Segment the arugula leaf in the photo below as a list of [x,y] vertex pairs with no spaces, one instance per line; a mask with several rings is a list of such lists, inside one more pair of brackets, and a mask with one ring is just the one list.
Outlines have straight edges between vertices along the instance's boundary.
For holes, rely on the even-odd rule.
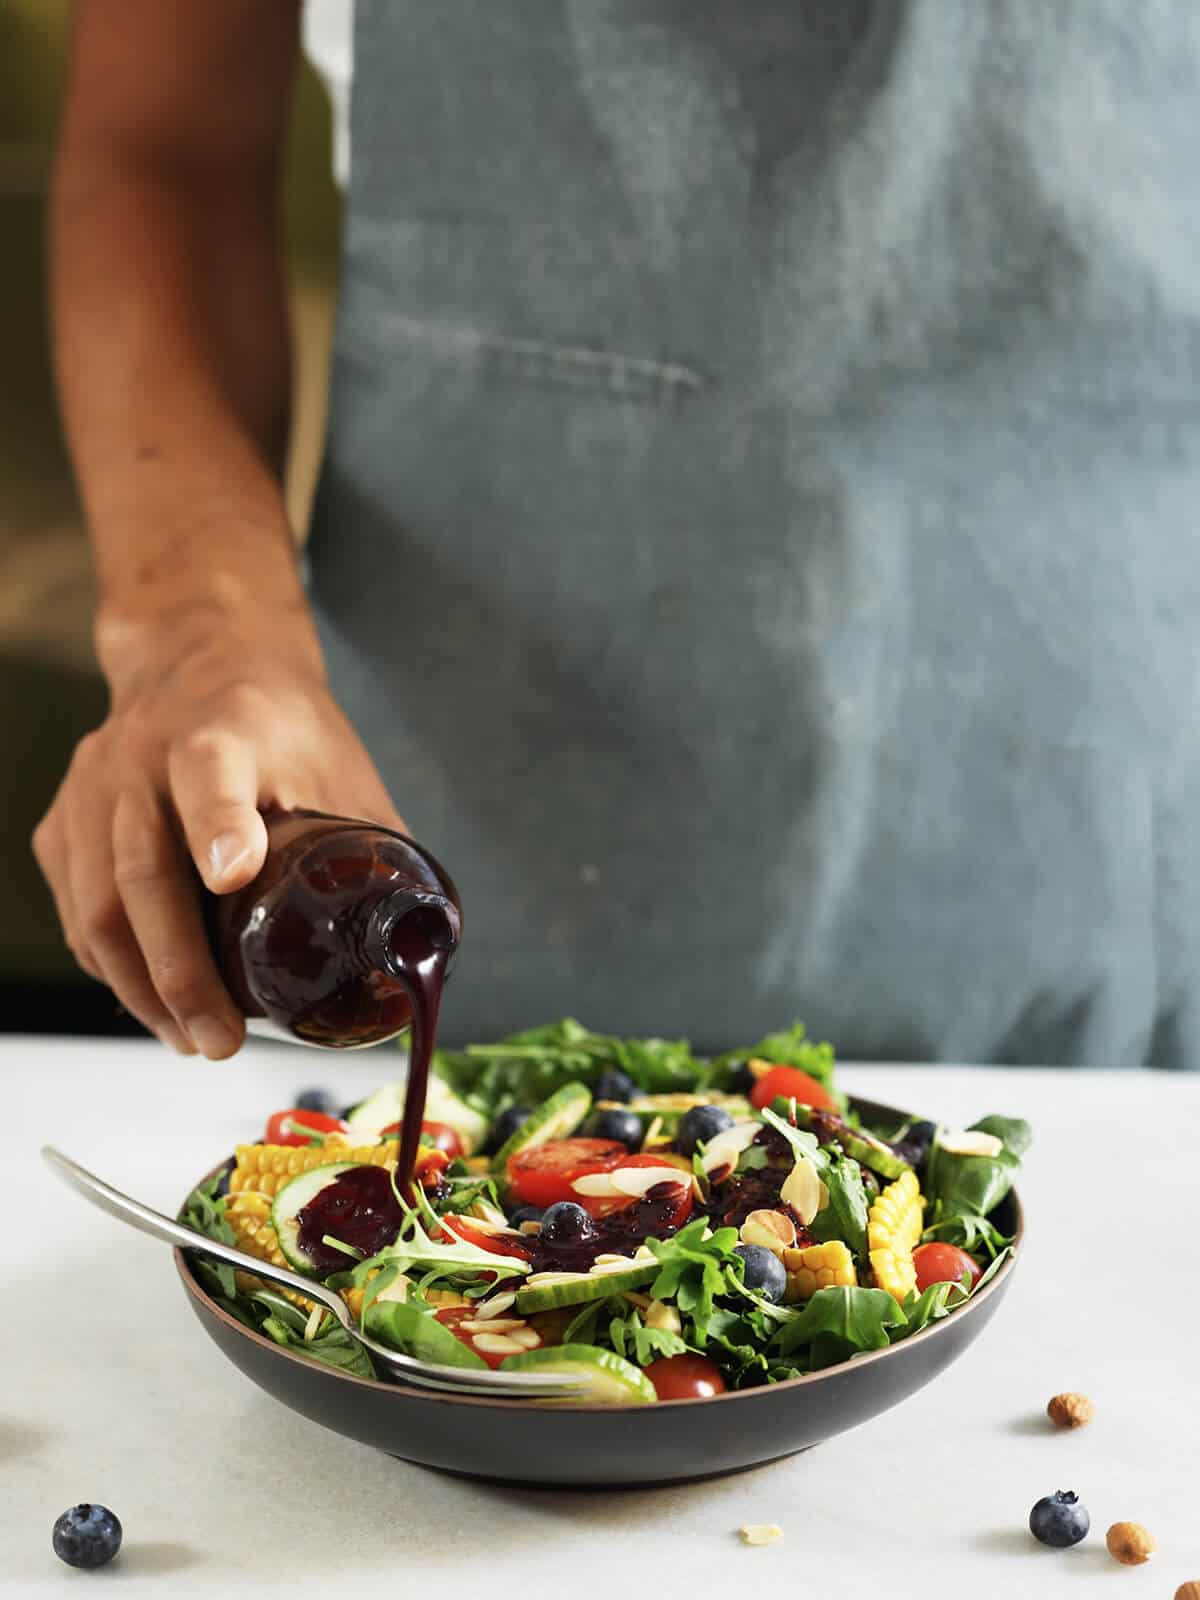
[[657,1359],[683,1354],[687,1348],[685,1341],[672,1331],[648,1328],[636,1308],[628,1308],[625,1314],[612,1317],[608,1325],[608,1337],[616,1353],[642,1367]]
[[868,1202],[859,1163],[851,1157],[841,1156],[831,1160],[822,1177],[829,1194],[829,1204],[818,1212],[810,1225],[810,1230],[818,1243],[841,1238],[856,1256],[863,1256],[867,1247]]
[[364,1308],[364,1330],[372,1337],[396,1350],[428,1362],[444,1365],[475,1368],[486,1367],[487,1363],[444,1325],[428,1310],[411,1298],[404,1301],[376,1301]]
[[774,1337],[773,1349],[784,1358],[807,1345],[809,1352],[807,1364],[809,1370],[817,1370],[835,1364],[861,1352],[886,1347],[890,1342],[889,1330],[907,1324],[905,1313],[892,1296],[884,1290],[858,1287],[832,1287],[818,1290],[797,1316],[782,1325]]
[[795,1127],[769,1107],[763,1107],[759,1114],[765,1122],[786,1138],[796,1158],[808,1158],[824,1178],[830,1158],[821,1148],[817,1136],[807,1130]]
[[774,1064],[791,1066],[802,1070],[828,1088],[832,1087],[835,1067],[835,1055],[833,1047],[828,1042],[816,1043],[808,1039],[806,1029],[802,1023],[796,1021],[790,1029],[769,1034],[748,1050],[729,1051],[713,1065],[723,1068],[750,1059],[761,1059]]
[[[237,1246],[236,1236],[225,1216],[227,1202],[224,1196],[217,1196],[216,1189],[223,1174],[218,1174],[194,1189],[185,1201],[179,1220],[207,1237],[223,1243]],[[234,1268],[225,1263],[197,1257],[193,1264],[206,1284],[216,1284],[219,1293],[225,1300],[235,1300],[238,1294]]]
[[708,1225],[706,1219],[702,1217],[690,1223],[668,1240],[647,1239],[646,1243],[660,1263],[660,1272],[648,1291],[654,1299],[673,1300],[682,1315],[691,1321],[696,1344],[702,1349],[706,1342],[717,1296],[738,1290],[741,1283],[742,1261],[733,1251],[739,1240],[738,1229],[731,1227],[719,1228],[707,1239],[701,1237]]

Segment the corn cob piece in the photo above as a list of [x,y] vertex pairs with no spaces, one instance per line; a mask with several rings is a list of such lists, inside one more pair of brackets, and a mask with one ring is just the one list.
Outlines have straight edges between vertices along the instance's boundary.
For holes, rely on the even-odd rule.
[[[293,1270],[279,1248],[277,1236],[270,1217],[271,1203],[265,1195],[244,1192],[230,1195],[226,1203],[225,1217],[235,1234],[238,1248],[258,1259]],[[278,1292],[303,1309],[309,1310],[314,1303],[295,1291],[279,1288]],[[261,1287],[260,1281],[240,1271],[235,1274],[238,1289],[245,1290]]]
[[248,1191],[272,1197],[290,1180],[317,1167],[343,1161],[355,1162],[395,1169],[398,1145],[394,1140],[368,1146],[351,1146],[348,1141],[330,1138],[323,1145],[299,1147],[261,1144],[237,1146],[235,1166],[230,1178],[230,1194]]
[[820,1289],[839,1286],[856,1287],[858,1280],[853,1257],[847,1245],[839,1239],[821,1244],[784,1250],[782,1257],[787,1276],[786,1302],[793,1303],[809,1299]]
[[921,1236],[924,1202],[915,1173],[908,1171],[884,1189],[868,1211],[868,1245],[869,1257],[877,1285],[890,1293],[901,1305],[916,1286],[916,1271],[912,1253]]

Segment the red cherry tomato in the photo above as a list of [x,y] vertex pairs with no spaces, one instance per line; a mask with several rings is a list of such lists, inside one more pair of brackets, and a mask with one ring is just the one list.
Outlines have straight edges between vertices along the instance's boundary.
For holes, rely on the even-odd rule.
[[643,1370],[655,1389],[660,1401],[713,1397],[726,1391],[726,1385],[720,1370],[712,1360],[699,1355],[687,1353],[657,1360]]
[[571,1188],[575,1179],[585,1174],[610,1170],[629,1157],[627,1147],[620,1142],[587,1138],[556,1139],[517,1153],[508,1160],[508,1176],[512,1195],[521,1203],[543,1209],[559,1201],[580,1201],[580,1196]]
[[918,1292],[934,1284],[944,1282],[961,1283],[965,1273],[969,1275],[972,1289],[983,1273],[975,1259],[958,1247],[945,1242],[930,1242],[917,1247],[913,1253]]
[[455,1214],[442,1216],[442,1229],[489,1253],[529,1260],[533,1254],[530,1245],[519,1236],[507,1234],[495,1234],[480,1225],[477,1220]]
[[307,1129],[319,1135],[327,1135],[332,1133],[349,1134],[349,1125],[342,1120],[320,1112],[298,1109],[278,1111],[268,1119],[264,1142],[271,1145],[306,1146],[312,1142],[303,1130]]
[[[422,1132],[433,1140],[435,1147],[445,1152],[451,1160],[461,1157],[464,1153],[462,1142],[456,1130],[444,1123],[426,1120],[422,1122]],[[402,1130],[402,1123],[398,1120],[381,1130],[380,1138],[399,1137]]]
[[[681,1185],[671,1213],[661,1220],[668,1229],[677,1229],[685,1223],[691,1214],[693,1203],[691,1184],[692,1166],[689,1159],[674,1153],[658,1154],[651,1152],[642,1152],[622,1157],[610,1170],[623,1170],[631,1168],[675,1168],[690,1181]],[[595,1218],[600,1219],[642,1203],[634,1197],[604,1197],[573,1194],[573,1198]]]
[[819,1109],[836,1109],[836,1103],[823,1085],[809,1075],[795,1068],[779,1065],[773,1067],[756,1081],[750,1095],[751,1104],[758,1110],[770,1105],[776,1097],[794,1099],[800,1104]]

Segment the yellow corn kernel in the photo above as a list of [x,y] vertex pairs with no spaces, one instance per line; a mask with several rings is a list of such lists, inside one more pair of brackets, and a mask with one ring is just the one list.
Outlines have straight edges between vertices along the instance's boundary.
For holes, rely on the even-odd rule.
[[470,1306],[475,1303],[466,1297],[449,1290],[432,1289],[425,1292],[425,1300],[432,1306],[436,1308],[449,1308]]
[[321,1166],[344,1161],[375,1165],[395,1170],[398,1142],[391,1140],[375,1145],[353,1147],[346,1141],[329,1137],[323,1145],[299,1147],[260,1144],[237,1146],[235,1166],[230,1178],[230,1194],[246,1191],[272,1196],[292,1178]]
[[[234,1232],[238,1248],[260,1260],[286,1267],[290,1266],[279,1247],[276,1232],[270,1220],[270,1202],[265,1196],[254,1193],[231,1194],[226,1203],[225,1217]],[[309,1310],[313,1302],[295,1291],[279,1288],[278,1292],[299,1306]],[[239,1289],[262,1287],[259,1280],[239,1271],[235,1276]]]
[[890,1293],[901,1304],[916,1288],[916,1274],[913,1251],[921,1237],[924,1203],[915,1173],[908,1171],[884,1189],[870,1208],[868,1215],[868,1248],[870,1261],[877,1285]]
[[808,1299],[820,1289],[839,1286],[852,1287],[857,1285],[857,1275],[853,1257],[847,1245],[840,1239],[821,1244],[784,1250],[782,1257],[787,1275],[787,1287],[784,1298],[789,1304]]

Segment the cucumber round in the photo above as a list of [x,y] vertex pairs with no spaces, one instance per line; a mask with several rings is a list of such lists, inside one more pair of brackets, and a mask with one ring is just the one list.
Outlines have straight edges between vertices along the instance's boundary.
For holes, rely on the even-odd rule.
[[752,1115],[750,1104],[744,1096],[732,1095],[713,1092],[705,1094],[677,1093],[654,1095],[640,1095],[631,1100],[625,1108],[638,1116],[647,1128],[656,1118],[661,1120],[663,1134],[674,1135],[682,1116],[688,1111],[702,1105],[715,1105],[725,1110],[737,1121]]
[[[429,1077],[425,1109],[425,1120],[443,1122],[457,1133],[468,1155],[485,1140],[488,1125],[486,1117],[460,1099],[443,1080],[434,1073]],[[346,1120],[354,1135],[364,1140],[377,1139],[385,1127],[402,1120],[406,1090],[404,1082],[382,1085],[348,1113]]]
[[647,1262],[622,1271],[570,1274],[570,1281],[523,1287],[517,1291],[516,1311],[523,1315],[599,1300],[647,1285],[656,1277],[660,1269],[658,1262]]
[[508,1160],[519,1152],[571,1135],[587,1116],[592,1102],[590,1091],[581,1083],[570,1083],[561,1088],[538,1107],[500,1148],[492,1159],[492,1172],[505,1174]]
[[351,1162],[333,1162],[312,1169],[293,1178],[279,1190],[272,1205],[271,1220],[277,1235],[281,1251],[290,1265],[299,1271],[312,1273],[313,1263],[300,1247],[298,1240],[299,1229],[298,1214],[325,1187],[345,1172],[363,1163]]
[[501,1365],[501,1370],[561,1373],[577,1379],[586,1386],[588,1393],[573,1402],[619,1405],[653,1403],[658,1399],[653,1385],[641,1370],[614,1352],[583,1344],[570,1344],[556,1347],[544,1347],[508,1357]]

